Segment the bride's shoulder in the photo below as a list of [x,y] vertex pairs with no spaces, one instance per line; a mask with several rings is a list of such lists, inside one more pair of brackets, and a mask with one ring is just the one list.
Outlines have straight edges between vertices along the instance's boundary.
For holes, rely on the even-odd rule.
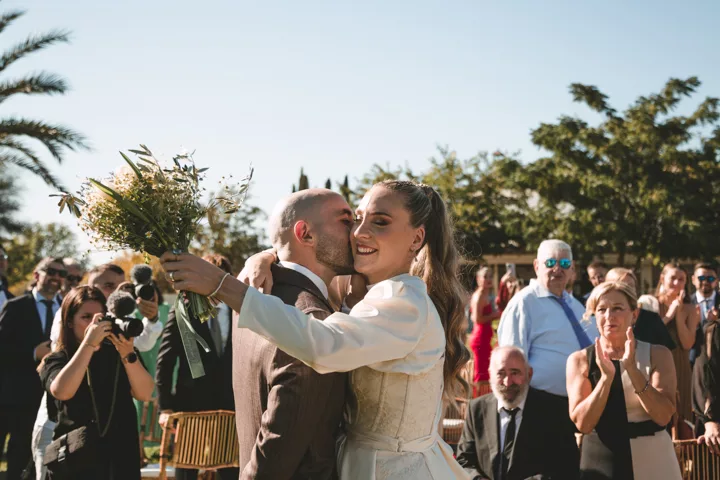
[[384,297],[391,296],[402,296],[406,295],[419,296],[425,296],[427,293],[427,289],[423,280],[419,277],[408,274],[403,274],[384,280],[373,285],[368,285],[368,295]]

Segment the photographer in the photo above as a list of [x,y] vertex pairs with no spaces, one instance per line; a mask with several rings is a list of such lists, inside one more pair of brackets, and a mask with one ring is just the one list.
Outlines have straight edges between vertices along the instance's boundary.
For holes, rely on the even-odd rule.
[[[144,401],[149,400],[154,386],[152,378],[138,359],[132,340],[113,333],[113,322],[106,320],[105,297],[99,289],[83,285],[71,291],[64,300],[61,309],[60,333],[56,351],[46,358],[40,373],[44,388],[54,397],[58,412],[58,422],[53,435],[54,440],[86,426],[87,436],[81,447],[72,453],[62,462],[48,465],[52,478],[64,478],[56,473],[78,480],[103,478],[126,479],[140,479],[140,460],[133,398]],[[46,451],[46,461],[57,456],[58,445],[55,441]],[[77,462],[78,457],[84,458],[83,462]]]

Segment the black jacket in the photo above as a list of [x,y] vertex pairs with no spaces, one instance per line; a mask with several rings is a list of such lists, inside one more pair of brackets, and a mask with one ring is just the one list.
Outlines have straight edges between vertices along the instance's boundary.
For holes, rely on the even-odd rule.
[[34,358],[34,349],[41,343],[47,340],[37,308],[35,299],[32,294],[26,294],[7,301],[0,313],[0,409],[4,406],[26,406],[30,408],[40,403],[43,392],[39,376],[36,370],[38,363]]
[[[700,356],[702,349],[705,344],[705,337],[704,330],[708,326],[701,321],[698,325],[696,332],[696,338],[693,346],[690,351],[690,359],[691,363],[694,363],[696,359]],[[714,308],[720,310],[720,292],[718,292],[715,297],[715,301]],[[695,293],[691,297],[691,304],[698,305],[697,297]]]
[[[508,470],[507,480],[522,480],[535,475],[541,475],[545,478],[560,479],[568,479],[577,473],[569,473],[565,467],[569,464],[557,448],[558,441],[555,437],[561,430],[558,426],[561,419],[548,418],[546,405],[548,401],[546,392],[530,388],[527,397]],[[485,479],[496,480],[502,450],[500,446],[500,425],[497,398],[491,393],[472,400],[468,406],[464,427],[458,447],[457,460],[472,479]]]
[[[175,314],[175,309],[171,309],[162,334],[156,365],[156,380],[159,408],[165,410],[192,412],[221,409],[234,410],[234,403],[232,385],[232,335],[229,334],[222,355],[218,356],[212,338],[208,322],[202,322],[194,318],[190,319],[192,327],[209,345],[211,351],[206,353],[203,348],[198,348],[205,372],[204,376],[196,379],[192,378],[180,334]],[[173,374],[176,360],[180,362],[175,393],[172,393]],[[229,323],[232,327],[232,318]],[[231,313],[229,309],[225,311]]]

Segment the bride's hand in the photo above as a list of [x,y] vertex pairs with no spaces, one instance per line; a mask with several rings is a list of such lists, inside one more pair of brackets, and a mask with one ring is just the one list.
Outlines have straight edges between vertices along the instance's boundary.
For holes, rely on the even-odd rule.
[[270,293],[272,289],[273,281],[272,275],[270,267],[275,261],[275,255],[269,251],[264,251],[255,254],[248,258],[242,270],[238,276],[238,280],[255,288],[264,293]]
[[175,290],[192,292],[206,296],[211,294],[220,284],[226,273],[221,269],[197,256],[188,253],[176,254],[169,252],[165,252],[160,258],[161,265],[166,273],[166,278],[171,284]]

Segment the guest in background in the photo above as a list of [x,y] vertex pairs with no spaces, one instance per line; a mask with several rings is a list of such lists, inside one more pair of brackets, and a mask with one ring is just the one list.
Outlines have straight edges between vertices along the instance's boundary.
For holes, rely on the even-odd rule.
[[660,315],[677,347],[672,351],[677,379],[677,389],[679,396],[677,411],[682,420],[692,421],[692,373],[689,361],[689,351],[692,347],[696,338],[696,331],[700,319],[699,306],[685,303],[687,274],[678,263],[669,263],[662,269],[656,290],[655,296],[643,295],[638,299],[638,303],[641,307],[655,312]]
[[61,258],[45,258],[35,267],[33,275],[35,286],[30,293],[9,300],[0,313],[0,437],[4,438],[6,433],[10,434],[7,450],[8,467],[6,480],[17,480],[31,459],[31,438],[34,422],[42,399],[43,391],[36,369],[40,361],[50,353],[50,331],[55,313],[61,307],[57,300],[57,295],[67,274]]
[[492,393],[473,400],[468,405],[463,431],[458,447],[457,460],[472,479],[507,480],[522,480],[539,475],[554,479],[574,479],[573,471],[566,471],[570,465],[555,447],[559,430],[555,419],[546,414],[545,407],[549,394],[530,387],[532,371],[522,350],[516,347],[499,347],[493,350],[490,362],[490,378]]
[[570,355],[567,364],[567,383],[571,419],[583,435],[580,479],[604,479],[669,480],[682,478],[671,439],[665,427],[670,421],[675,409],[676,379],[672,355],[667,348],[635,340],[631,327],[638,317],[636,291],[625,282],[605,282],[594,289],[587,302],[586,321],[594,316],[600,335],[593,345]]
[[696,330],[696,335],[694,344],[690,352],[690,361],[693,365],[700,353],[705,342],[704,327],[718,320],[718,311],[720,308],[720,295],[717,294],[718,282],[717,267],[710,263],[698,263],[693,270],[692,282],[696,290],[695,294],[691,297],[691,303],[695,304],[700,306],[700,322]]
[[67,271],[67,275],[64,280],[62,288],[59,294],[62,300],[70,291],[70,290],[78,286],[82,280],[85,274],[83,266],[73,258],[64,258],[63,263]]
[[[587,268],[588,279],[594,288],[605,281],[605,278],[609,268],[607,264],[601,261],[593,261]],[[581,303],[585,304],[592,292],[592,291],[585,294],[582,298]]]
[[705,340],[699,355],[695,361],[693,373],[693,408],[695,415],[695,434],[699,442],[707,444],[711,451],[716,455],[720,455],[720,325],[717,318],[707,324],[705,330]]
[[113,335],[110,322],[101,321],[106,311],[104,295],[96,288],[85,286],[74,289],[65,297],[62,307],[60,334],[56,351],[46,358],[40,372],[43,386],[54,398],[58,413],[58,422],[54,432],[54,440],[81,426],[97,429],[99,438],[85,447],[96,450],[96,464],[76,466],[70,477],[75,480],[118,479],[140,479],[139,439],[135,422],[135,411],[132,398],[144,401],[150,400],[154,385],[153,380],[144,368],[133,347],[132,339]]
[[491,269],[487,266],[481,266],[476,273],[477,288],[472,295],[469,304],[469,314],[474,326],[469,341],[469,346],[474,356],[474,383],[489,381],[489,375],[488,371],[492,347],[491,343],[494,332],[492,322],[500,317],[500,313],[494,309],[494,303],[491,297],[492,285]]
[[[9,287],[8,280],[6,276],[6,272],[8,267],[8,256],[5,250],[0,246],[0,310],[2,310],[3,305],[10,299],[15,297],[9,292]],[[0,439],[0,443],[4,442],[4,439]],[[0,445],[0,451],[2,451],[2,445]]]
[[[216,305],[219,314],[206,322],[202,322],[195,318],[190,318],[193,329],[204,338],[210,348],[210,353],[200,349],[200,355],[205,372],[204,376],[193,380],[185,353],[174,309],[170,310],[168,320],[163,329],[155,372],[158,395],[158,402],[161,412],[158,422],[164,427],[170,414],[174,412],[191,412],[215,410],[234,410],[234,402],[232,384],[232,337],[231,332],[232,312],[224,303]],[[202,258],[232,275],[230,260],[223,256],[214,254]],[[176,468],[176,480],[195,480],[198,475],[198,470],[190,469]],[[236,480],[240,474],[238,468],[220,469],[218,473],[221,479]],[[174,394],[173,392],[173,377],[176,361],[180,363]]]
[[[639,309],[638,317],[634,325],[633,330],[634,335],[637,340],[646,342],[655,345],[662,345],[672,351],[676,346],[660,316],[655,312],[643,309]],[[624,268],[616,267],[607,272],[606,281],[626,283],[638,293],[638,281],[632,270]]]
[[521,288],[515,272],[515,264],[506,264],[506,272],[501,279],[499,283],[498,294],[496,298],[496,305],[498,310],[502,313],[511,299]]
[[579,323],[585,310],[579,302],[565,291],[569,271],[573,263],[571,247],[566,243],[558,240],[546,240],[539,246],[534,266],[537,277],[511,300],[502,315],[498,331],[498,342],[500,346],[514,345],[526,351],[533,373],[530,386],[548,393],[551,399],[547,404],[546,413],[557,422],[556,427],[562,434],[556,447],[576,472],[579,464],[579,454],[575,436],[575,428],[568,416],[568,404],[565,374],[565,366],[571,353],[591,345],[598,334],[595,326],[590,322]]

